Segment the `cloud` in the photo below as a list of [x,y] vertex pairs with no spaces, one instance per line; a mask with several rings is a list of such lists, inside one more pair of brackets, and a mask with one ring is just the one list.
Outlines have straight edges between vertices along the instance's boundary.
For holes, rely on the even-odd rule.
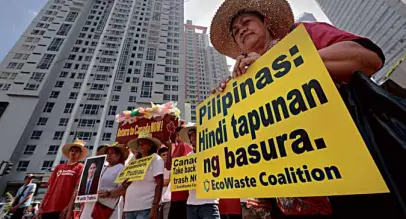
[[35,16],[39,13],[30,9],[28,11],[31,15]]

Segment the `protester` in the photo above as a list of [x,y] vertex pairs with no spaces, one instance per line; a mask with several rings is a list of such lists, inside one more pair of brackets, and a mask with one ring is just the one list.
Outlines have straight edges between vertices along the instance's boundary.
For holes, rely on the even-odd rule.
[[[270,0],[266,1],[250,0],[225,0],[214,16],[211,26],[211,41],[216,50],[223,54],[236,59],[233,76],[237,77],[245,73],[248,67],[282,39],[292,30],[300,24],[304,25],[312,40],[332,79],[339,85],[348,82],[355,71],[361,71],[369,77],[383,66],[385,59],[381,49],[370,40],[338,29],[328,24],[316,22],[294,24],[294,19],[292,11],[287,1],[283,0]],[[321,197],[314,198],[278,198],[272,210],[272,218],[285,218],[284,211],[294,215],[298,214],[306,216],[310,214],[331,214],[331,207],[328,199]],[[225,89],[228,78],[221,83],[217,89],[220,93]],[[351,215],[351,210],[343,215]],[[353,208],[357,211],[361,209]]]
[[147,170],[143,180],[131,182],[126,189],[127,185],[125,182],[121,190],[123,192],[126,188],[124,210],[125,219],[158,219],[158,207],[161,199],[163,183],[164,162],[162,158],[158,155],[156,153],[161,144],[160,140],[153,138],[151,132],[140,132],[137,139],[128,142],[128,146],[134,151],[137,151],[136,158],[137,159],[143,158],[151,155],[155,155]]
[[[171,193],[169,189],[168,191],[170,179],[170,171],[165,168],[164,169],[164,180],[163,185],[161,202],[160,211],[160,219],[168,219],[170,207],[170,197]],[[167,147],[163,146],[158,150],[158,155],[163,159],[164,163],[166,163],[168,156],[169,151]]]
[[[187,219],[220,219],[220,215],[218,206],[219,202],[218,199],[196,199],[196,190],[189,190],[189,196],[187,202]],[[193,147],[193,151],[188,155],[196,153],[196,128],[195,124],[189,124],[180,131],[179,135],[182,140],[188,143]]]
[[219,210],[221,219],[242,219],[242,216],[240,199],[225,199],[221,198],[219,201]]
[[49,219],[70,218],[72,217],[74,200],[76,195],[74,191],[77,189],[84,166],[83,164],[78,162],[85,159],[88,154],[88,150],[85,146],[85,142],[76,139],[72,144],[67,144],[63,146],[62,151],[63,155],[68,159],[67,163],[59,164],[52,173],[48,181],[48,188],[44,196],[40,210],[40,213],[43,219]]
[[26,213],[25,215],[25,219],[31,219],[35,217],[37,214],[39,209],[38,205],[40,204],[38,202],[34,202],[31,207]]
[[106,151],[102,150],[106,148],[110,145],[106,144],[103,144],[105,145],[101,145],[97,148],[96,155],[97,156],[104,155],[104,153],[102,153]]
[[11,219],[22,219],[26,211],[31,204],[32,199],[34,194],[36,190],[36,184],[31,182],[32,181],[34,177],[31,173],[25,177],[24,181],[24,185],[19,188],[14,199],[13,203],[10,209],[9,210],[12,214]]
[[[165,142],[165,144],[172,153],[168,153],[168,158],[166,164],[166,169],[171,170],[172,158],[186,156],[194,149],[179,138],[179,133],[182,129],[182,127],[176,128],[174,137],[171,140],[171,142]],[[188,191],[178,191],[171,193],[171,201],[169,213],[168,219],[187,219],[187,208],[186,204],[188,197]],[[171,143],[174,142],[174,144]]]
[[[120,185],[113,183],[124,168],[124,163],[129,155],[129,151],[122,145],[114,144],[112,145],[106,145],[99,151],[100,155],[107,155],[106,162],[109,164],[103,168],[100,178],[99,190],[98,194],[98,198],[97,202],[91,202],[85,203],[82,213],[80,217],[82,219],[101,218],[97,213],[104,213],[103,218],[117,219],[121,219],[121,213],[120,211],[121,201],[120,195],[116,197],[112,196],[111,191],[118,188]],[[108,211],[103,210],[97,211],[101,208],[108,209]],[[105,214],[111,214],[109,216]]]

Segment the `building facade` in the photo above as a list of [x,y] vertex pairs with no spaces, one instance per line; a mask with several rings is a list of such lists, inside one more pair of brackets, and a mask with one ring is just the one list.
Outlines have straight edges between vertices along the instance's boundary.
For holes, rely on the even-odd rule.
[[196,122],[196,106],[210,95],[212,89],[218,86],[223,79],[230,75],[227,64],[226,57],[210,46],[207,31],[207,27],[198,26],[193,24],[189,19],[185,25],[185,82],[185,95],[186,101],[190,103],[191,113],[191,122]]
[[318,3],[331,22],[339,28],[362,36],[366,36],[379,45],[382,49],[386,57],[386,62],[383,68],[372,77],[379,84],[384,83],[386,72],[405,54],[406,48],[406,1],[396,0],[371,0],[367,1],[339,0],[317,0]]
[[61,155],[62,145],[71,142],[76,138],[86,141],[91,154],[95,154],[95,150],[99,144],[114,142],[118,125],[114,120],[116,114],[123,110],[141,106],[150,106],[150,102],[161,103],[172,101],[178,102],[178,107],[183,112],[185,97],[185,68],[183,17],[183,0],[49,0],[1,63],[0,68],[0,137],[3,141],[1,147],[0,160],[9,160],[14,163],[13,173],[2,178],[0,183],[2,191],[5,185],[21,182],[27,172],[34,173],[48,172],[65,158]]
[[305,12],[300,15],[299,16],[296,20],[296,22],[316,22],[317,20],[312,13]]

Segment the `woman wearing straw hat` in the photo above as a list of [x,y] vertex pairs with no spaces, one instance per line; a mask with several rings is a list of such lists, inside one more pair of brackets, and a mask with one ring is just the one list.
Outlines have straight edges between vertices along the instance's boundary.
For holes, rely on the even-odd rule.
[[80,140],[76,140],[71,144],[67,144],[62,147],[62,153],[68,159],[67,163],[59,164],[53,171],[48,181],[48,188],[44,196],[40,210],[40,213],[43,219],[49,219],[70,218],[72,217],[73,205],[75,196],[74,192],[79,182],[84,166],[80,161],[85,159],[88,154],[88,150],[85,146],[85,142]]
[[99,196],[97,203],[92,202],[90,203],[85,203],[80,219],[100,218],[97,214],[97,209],[101,206],[110,210],[104,212],[103,218],[117,219],[121,218],[120,209],[121,204],[122,206],[120,195],[115,196],[110,192],[116,189],[120,186],[116,184],[115,185],[114,181],[124,168],[124,161],[128,158],[129,154],[129,150],[123,146],[125,145],[114,144],[110,145],[106,145],[98,152],[102,155],[107,155],[106,160],[107,166],[104,167],[101,174],[98,194]]
[[[213,45],[219,52],[236,60],[236,62],[233,72],[233,77],[237,77],[245,73],[247,68],[254,62],[282,39],[293,29],[300,23],[294,24],[293,14],[290,6],[286,0],[225,0],[217,11],[212,21],[211,28],[211,41]],[[308,32],[324,63],[333,80],[338,84],[347,83],[354,71],[360,71],[369,76],[376,72],[383,66],[385,59],[381,49],[370,40],[338,29],[326,23],[313,22],[311,23],[302,23]],[[312,199],[298,199],[292,202],[292,199],[278,199],[279,208],[274,206],[272,218],[280,218],[285,216],[278,210],[294,212],[300,215],[307,214],[331,214],[331,207],[327,199],[320,198],[316,198],[317,202],[311,202]],[[218,86],[217,91],[223,92],[229,77]],[[301,204],[312,207],[305,209],[300,207]],[[343,214],[347,216],[352,214],[348,212]],[[301,208],[300,212],[294,210]],[[363,215],[368,212],[364,210]],[[333,209],[333,213],[338,211]]]
[[158,209],[160,202],[162,193],[163,183],[164,161],[159,155],[156,155],[158,149],[162,145],[159,139],[154,138],[150,132],[139,132],[138,138],[128,142],[128,146],[136,153],[135,159],[139,159],[145,157],[155,154],[154,158],[151,162],[148,168],[143,180],[136,181],[129,183],[125,182],[121,188],[121,194],[126,190],[125,195],[124,214],[126,219],[158,219]]
[[[187,219],[220,219],[219,206],[218,208],[219,200],[217,199],[196,199],[196,190],[189,190],[189,196],[187,202]],[[179,135],[182,140],[189,144],[193,147],[193,151],[189,155],[196,152],[196,124],[190,123],[180,131]]]

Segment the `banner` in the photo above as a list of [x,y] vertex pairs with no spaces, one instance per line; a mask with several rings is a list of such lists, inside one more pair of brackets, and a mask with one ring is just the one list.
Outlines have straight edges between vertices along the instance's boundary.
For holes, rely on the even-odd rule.
[[385,193],[389,191],[335,86],[320,57],[302,24],[248,68],[247,73],[229,82],[224,92],[210,96],[197,107],[197,147],[198,151],[197,166],[197,198],[302,197],[356,194]]
[[158,120],[154,118],[148,119],[145,118],[139,119],[135,122],[131,123],[120,122],[118,128],[117,132],[116,141],[121,144],[125,144],[129,141],[137,138],[139,132],[147,130],[152,133],[153,137],[158,139],[163,142],[167,141],[175,130],[178,125],[178,119],[174,116],[167,114],[163,118]]
[[77,196],[75,201],[76,203],[89,202],[96,202],[98,198],[98,194],[99,182],[106,158],[106,155],[90,157],[86,159],[84,168],[81,175],[79,187]]
[[191,190],[196,188],[196,153],[191,155],[177,158],[173,158],[172,162],[172,166],[170,182],[171,186],[171,191],[178,191]]
[[153,154],[153,155],[146,157],[134,160],[128,163],[117,178],[114,183],[120,183],[129,178],[129,182],[141,180],[143,180],[145,176],[146,171],[147,171],[150,164],[156,155],[157,154]]

